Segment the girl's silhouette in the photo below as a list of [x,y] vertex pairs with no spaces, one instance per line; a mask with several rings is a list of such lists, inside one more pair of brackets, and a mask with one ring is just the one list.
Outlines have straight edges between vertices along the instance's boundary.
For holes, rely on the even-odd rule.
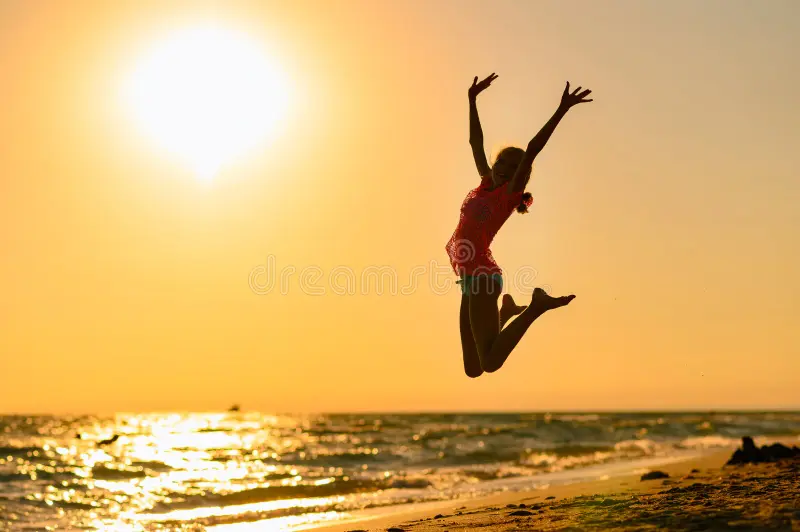
[[[475,98],[498,77],[493,73],[479,83],[476,76],[468,92],[470,111],[470,144],[481,181],[480,185],[468,193],[461,207],[460,220],[446,248],[453,269],[460,278],[462,293],[460,312],[460,328],[465,372],[470,377],[478,377],[484,372],[494,372],[501,367],[534,320],[549,310],[567,305],[576,296],[552,297],[540,288],[535,288],[529,306],[518,306],[508,293],[503,297],[502,308],[498,311],[497,300],[502,291],[502,271],[493,258],[489,247],[495,235],[515,209],[523,214],[532,203],[532,196],[524,191],[531,175],[533,161],[549,139],[556,126],[572,106],[593,100],[585,98],[592,92],[579,87],[571,92],[567,82],[556,112],[529,143],[526,150],[515,147],[506,148],[499,153],[493,166],[489,166],[484,152],[483,139]],[[518,315],[516,319],[503,328],[511,318]]]

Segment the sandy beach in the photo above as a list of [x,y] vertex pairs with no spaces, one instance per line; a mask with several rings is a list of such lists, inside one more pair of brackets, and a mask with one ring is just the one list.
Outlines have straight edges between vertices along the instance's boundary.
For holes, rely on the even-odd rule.
[[800,457],[772,463],[725,466],[732,453],[726,450],[706,456],[656,468],[669,477],[642,481],[642,471],[619,477],[552,487],[533,491],[507,493],[468,502],[456,501],[435,511],[419,510],[398,515],[370,519],[323,528],[326,532],[387,531],[480,530],[491,531],[524,530],[646,530],[650,529],[697,530],[747,529],[752,530],[800,530]]

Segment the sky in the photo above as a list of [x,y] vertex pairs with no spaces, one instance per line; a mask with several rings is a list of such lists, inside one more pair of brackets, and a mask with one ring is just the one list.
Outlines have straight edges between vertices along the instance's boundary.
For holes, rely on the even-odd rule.
[[[264,412],[762,409],[800,408],[800,164],[797,92],[800,81],[800,3],[789,1],[411,1],[285,2],[17,1],[0,2],[0,293],[0,412],[75,413],[225,409],[233,403]],[[212,179],[200,179],[190,167],[136,127],[122,94],[140,58],[173,33],[209,24],[257,41],[290,90],[272,136],[219,168]],[[444,253],[464,195],[479,183],[468,144],[467,89],[474,76],[500,75],[478,102],[489,155],[506,145],[525,145],[554,111],[566,80],[593,89],[594,101],[571,110],[537,159],[529,188],[535,199],[530,214],[513,214],[492,245],[510,293],[523,303],[535,286],[578,297],[570,306],[537,319],[501,371],[472,380],[463,374],[458,323],[460,297]],[[367,282],[377,270],[383,283]]]

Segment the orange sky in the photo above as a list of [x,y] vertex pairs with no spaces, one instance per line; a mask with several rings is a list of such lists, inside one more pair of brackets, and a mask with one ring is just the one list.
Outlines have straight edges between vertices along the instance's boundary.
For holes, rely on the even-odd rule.
[[[0,235],[3,253],[0,263],[0,412],[96,412],[226,408],[231,402],[266,411],[800,408],[800,246],[800,199],[797,88],[800,84],[800,4],[792,1],[620,2],[354,2],[98,2],[3,2],[0,6]],[[403,286],[415,267],[446,266],[444,246],[454,227],[463,195],[478,182],[469,151],[466,90],[474,75],[501,76],[478,101],[489,152],[511,142],[524,146],[555,108],[565,79],[594,89],[595,102],[571,111],[537,161],[530,187],[536,199],[530,215],[513,215],[492,247],[508,278],[527,266],[556,294],[577,293],[575,303],[536,322],[502,371],[473,381],[463,375],[457,323],[459,295],[454,287],[442,295],[423,278],[411,294],[334,294],[327,280],[336,266],[349,268],[357,279],[369,266],[391,266]],[[169,32],[209,22],[256,37],[285,73],[294,91],[278,138],[224,167],[211,182],[203,181],[134,129],[119,101],[120,86],[144,49]],[[286,293],[254,294],[247,279],[271,255],[278,268],[296,267]],[[299,271],[318,267],[322,296],[301,289]],[[511,294],[526,300],[531,289],[510,287]]]

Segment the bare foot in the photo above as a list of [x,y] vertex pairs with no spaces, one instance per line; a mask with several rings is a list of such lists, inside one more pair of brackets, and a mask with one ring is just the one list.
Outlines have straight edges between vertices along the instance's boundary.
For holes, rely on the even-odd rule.
[[502,299],[502,305],[500,311],[501,328],[508,320],[524,311],[527,306],[523,305],[516,305],[511,294],[505,294]]
[[543,313],[547,311],[567,305],[575,298],[575,295],[564,296],[560,297],[553,297],[549,295],[541,288],[535,288],[531,301],[531,307],[541,311]]

